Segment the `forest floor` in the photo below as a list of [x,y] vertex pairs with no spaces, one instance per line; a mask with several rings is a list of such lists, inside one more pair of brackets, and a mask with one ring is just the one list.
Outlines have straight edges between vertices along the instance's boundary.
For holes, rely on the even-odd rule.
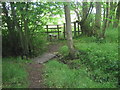
[[[55,54],[53,53],[56,53],[63,44],[62,43],[58,43],[56,42],[54,43],[50,43],[52,44],[48,45],[47,50],[44,54],[33,59],[33,62],[28,64],[28,69],[29,77],[28,77],[30,82],[28,83],[30,84],[29,88],[45,88],[45,85],[43,83],[43,78],[42,74],[43,76],[43,71],[44,65],[42,63],[44,63],[49,60],[53,58],[54,58]],[[43,61],[44,62],[40,63],[37,61],[41,61],[39,62]]]

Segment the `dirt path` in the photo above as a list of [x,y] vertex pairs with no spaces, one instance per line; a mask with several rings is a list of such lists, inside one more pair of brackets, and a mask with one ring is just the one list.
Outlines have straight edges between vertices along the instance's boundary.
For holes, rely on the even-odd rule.
[[38,57],[34,58],[32,63],[28,64],[28,68],[29,78],[30,83],[29,81],[30,85],[29,88],[45,88],[44,84],[43,83],[43,75],[42,77],[43,73],[43,69],[44,65],[40,63],[42,62],[43,63],[47,61],[52,58],[54,58],[54,53],[58,51],[59,47],[63,45],[60,43],[53,43],[55,44],[50,44],[48,47],[48,51],[42,55]]
[[29,64],[28,66],[29,70],[28,68],[29,77],[29,81],[31,82],[29,82],[30,84],[29,88],[44,88],[44,87],[42,79],[42,73],[43,65],[42,64],[38,64],[33,62],[34,63]]

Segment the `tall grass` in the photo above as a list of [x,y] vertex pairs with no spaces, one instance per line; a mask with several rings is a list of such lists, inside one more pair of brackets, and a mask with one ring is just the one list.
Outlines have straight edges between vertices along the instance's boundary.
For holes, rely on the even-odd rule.
[[105,38],[106,42],[114,43],[118,43],[118,36],[119,32],[118,34],[118,28],[110,28],[106,29],[106,40]]
[[2,61],[2,83],[3,83],[2,87],[5,88],[27,88],[29,84],[28,77],[28,72],[27,74],[25,63],[29,62],[27,60],[23,60],[20,58],[3,58]]

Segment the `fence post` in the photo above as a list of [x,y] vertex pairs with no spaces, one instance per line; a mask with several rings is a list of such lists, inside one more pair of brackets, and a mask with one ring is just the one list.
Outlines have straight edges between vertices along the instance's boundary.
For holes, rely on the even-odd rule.
[[47,33],[47,38],[49,41],[48,30],[48,25],[46,25]]
[[59,25],[57,25],[58,35],[58,40],[59,38]]
[[65,29],[66,27],[64,22],[63,26],[64,24],[64,31],[63,29],[64,36],[64,40],[65,38],[65,34],[66,30]]
[[74,35],[76,38],[76,22],[74,22]]

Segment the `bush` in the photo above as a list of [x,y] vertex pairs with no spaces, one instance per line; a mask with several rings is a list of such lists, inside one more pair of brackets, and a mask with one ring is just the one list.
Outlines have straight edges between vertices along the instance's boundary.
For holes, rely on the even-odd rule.
[[47,40],[45,36],[46,35],[42,35],[41,33],[39,34],[35,34],[33,38],[32,37],[33,44],[33,48],[32,55],[35,56],[36,56],[43,53],[44,52],[46,48]]
[[67,56],[69,54],[69,50],[67,46],[65,45],[59,49],[59,53],[63,55],[63,56]]
[[[46,45],[47,41],[46,34],[43,34],[43,31],[45,30],[41,29],[41,31],[37,32],[38,31],[34,32],[30,32],[29,38],[27,38],[28,40],[27,39],[26,41],[24,34],[22,37],[22,41],[19,34],[20,33],[14,32],[14,35],[13,36],[7,32],[8,31],[3,30],[2,39],[3,43],[2,44],[3,48],[2,46],[3,51],[2,53],[3,57],[16,56],[22,56],[33,57],[43,53],[45,50]],[[27,45],[27,41],[28,41],[28,46],[25,45]],[[11,39],[10,37],[11,35]],[[27,47],[28,47],[27,49],[26,47]],[[26,49],[25,51],[25,47]]]

